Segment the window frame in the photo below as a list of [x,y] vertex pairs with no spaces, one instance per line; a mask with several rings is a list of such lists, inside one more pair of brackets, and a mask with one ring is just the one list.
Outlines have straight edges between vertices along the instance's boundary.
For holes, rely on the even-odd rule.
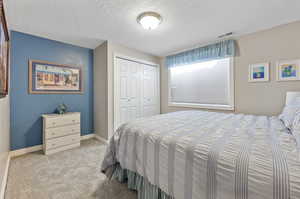
[[179,107],[190,108],[203,109],[222,110],[229,110],[234,111],[235,109],[235,99],[234,76],[234,61],[233,57],[230,57],[229,60],[230,65],[229,66],[229,82],[229,94],[230,98],[229,103],[228,105],[218,104],[212,104],[184,103],[172,102],[171,99],[171,87],[170,89],[171,81],[171,77],[170,68],[166,69],[168,70],[168,106],[171,107]]

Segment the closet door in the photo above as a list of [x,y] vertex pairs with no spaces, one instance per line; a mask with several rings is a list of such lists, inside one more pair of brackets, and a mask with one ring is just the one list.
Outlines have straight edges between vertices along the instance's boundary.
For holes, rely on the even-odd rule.
[[115,86],[116,92],[115,91],[116,99],[115,108],[117,108],[117,112],[115,111],[116,116],[115,119],[115,128],[122,124],[135,119],[141,117],[140,98],[141,98],[140,89],[141,76],[140,73],[140,66],[138,63],[118,58],[116,60],[117,67],[116,68],[116,79],[115,83],[118,84]]
[[144,64],[142,64],[142,68],[143,72],[142,77],[142,86],[143,84],[142,91],[142,113],[143,117],[146,117],[159,114],[160,112],[159,90],[159,75],[158,71],[159,69],[158,67]]

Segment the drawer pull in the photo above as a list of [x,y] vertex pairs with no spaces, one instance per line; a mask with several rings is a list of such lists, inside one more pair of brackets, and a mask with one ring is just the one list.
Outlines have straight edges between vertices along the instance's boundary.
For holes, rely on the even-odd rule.
[[52,125],[56,125],[56,122],[52,122]]
[[75,120],[72,120],[72,122],[75,122]]

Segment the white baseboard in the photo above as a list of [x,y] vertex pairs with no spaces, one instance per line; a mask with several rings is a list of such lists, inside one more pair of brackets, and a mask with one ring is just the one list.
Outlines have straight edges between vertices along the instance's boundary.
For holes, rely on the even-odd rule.
[[0,194],[0,199],[4,199],[5,195],[5,192],[7,183],[8,173],[10,162],[10,154],[8,154],[8,156],[7,160],[4,174],[3,179],[2,183],[1,181]]
[[10,156],[11,158],[27,154],[28,153],[34,152],[42,150],[42,145],[37,145],[35,146],[29,147],[16,150],[10,151]]
[[105,139],[98,135],[95,135],[95,138],[101,142],[107,145],[108,144],[108,140]]
[[94,138],[95,136],[95,134],[89,134],[81,136],[81,140],[85,140]]
[[[10,157],[15,157],[27,154],[28,153],[39,151],[43,149],[42,146],[43,145],[35,145],[37,146],[29,147],[25,148],[16,150],[10,151]],[[87,134],[89,135],[85,135],[81,136],[81,140],[85,140],[93,138],[95,138],[95,134]]]
[[71,149],[75,148],[80,147],[80,143],[76,143],[74,144],[73,144],[61,147],[48,150],[46,150],[44,154],[47,155],[55,154],[55,153]]

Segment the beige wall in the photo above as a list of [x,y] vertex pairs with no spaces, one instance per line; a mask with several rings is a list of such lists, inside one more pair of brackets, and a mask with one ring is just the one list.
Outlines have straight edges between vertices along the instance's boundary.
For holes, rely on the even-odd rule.
[[[238,41],[240,56],[236,57],[235,62],[236,71],[235,69],[236,112],[259,114],[276,115],[280,113],[285,101],[285,95],[287,91],[300,91],[300,81],[280,82],[276,82],[276,62],[281,59],[300,59],[300,22],[296,22],[278,27],[265,31],[241,37]],[[248,83],[248,65],[252,63],[258,63],[260,62],[270,62],[271,81],[268,83]]]
[[10,101],[9,94],[7,97],[3,98],[0,99],[0,198],[4,198],[5,186],[4,186],[6,183],[5,174],[9,158],[10,144]]
[[95,133],[100,136],[104,138],[107,138],[107,134],[105,133],[107,130],[107,75],[107,46],[108,46],[107,42],[104,42],[103,44],[97,47],[94,51],[94,106],[94,123]]
[[[114,56],[115,54],[122,55],[128,57],[146,61],[150,62],[159,63],[159,58],[136,50],[128,48],[124,46],[108,41],[95,49],[94,56],[94,92],[95,126],[95,132],[103,138],[108,139],[113,133],[113,114],[114,110],[113,103],[114,105],[113,92],[113,78]],[[104,88],[101,86],[95,84],[101,84],[106,87]],[[105,106],[106,110],[99,107]],[[106,59],[108,61],[103,61]],[[102,97],[106,99],[102,99]]]
[[[300,81],[286,82],[276,82],[276,62],[281,59],[300,59],[300,22],[293,23],[277,27],[267,30],[243,36],[237,39],[238,47],[238,56],[234,58],[235,76],[235,112],[262,115],[276,115],[280,113],[284,104],[285,98],[285,93],[288,91],[300,91]],[[266,83],[248,83],[248,70],[249,64],[260,63],[263,62],[270,62],[271,81]],[[168,75],[167,70],[164,65],[164,57],[161,60],[161,108],[163,113],[172,111],[185,110],[182,108],[176,108],[168,107],[167,103],[168,99]]]
[[10,109],[9,102],[9,97],[4,98],[0,99],[0,199],[3,193],[1,189],[2,185],[1,183],[4,183],[4,176],[7,163],[8,159],[8,155],[10,148],[10,138],[9,134],[10,130],[10,114],[9,107]]

